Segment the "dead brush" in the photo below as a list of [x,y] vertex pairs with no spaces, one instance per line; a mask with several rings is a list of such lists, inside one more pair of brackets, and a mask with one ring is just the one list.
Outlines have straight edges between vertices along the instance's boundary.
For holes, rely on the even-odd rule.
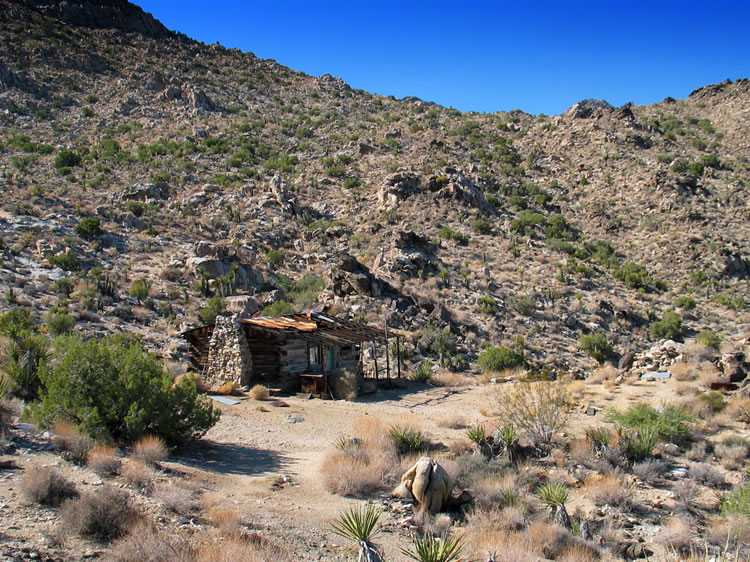
[[32,502],[47,505],[59,505],[64,501],[78,496],[74,484],[65,478],[56,470],[49,467],[36,467],[25,472],[24,477],[21,483],[21,490],[26,499]]
[[90,438],[79,430],[74,424],[66,422],[59,422],[53,427],[52,432],[53,436],[52,443],[56,451],[58,451],[64,459],[75,463],[81,465],[85,463],[88,453],[92,445]]
[[704,485],[713,488],[719,488],[725,485],[725,480],[722,474],[715,470],[708,463],[699,463],[690,468],[688,475],[690,479]]
[[142,520],[135,524],[127,535],[113,544],[107,556],[107,560],[111,562],[140,562],[147,561],[194,562],[194,552],[187,540],[174,533],[165,533],[158,530],[153,523]]
[[153,497],[169,511],[184,516],[198,509],[199,505],[196,499],[194,491],[175,483],[163,483],[156,486],[153,493]]
[[667,467],[665,462],[655,459],[647,459],[642,462],[636,463],[633,466],[633,473],[641,480],[649,484],[654,484],[662,475],[666,471]]
[[605,364],[594,371],[591,375],[587,377],[587,382],[594,383],[603,383],[604,381],[613,380],[620,374],[617,368],[610,364]]
[[71,500],[63,504],[60,513],[60,518],[64,529],[83,536],[87,536],[102,540],[109,540],[121,537],[140,517],[136,509],[132,506],[129,493],[109,486],[104,486],[94,491],[85,493],[78,500]]
[[214,505],[208,509],[208,517],[211,523],[218,529],[222,536],[227,537],[238,537],[241,532],[241,526],[243,522],[242,514],[233,506],[219,505]]
[[453,413],[446,414],[440,417],[436,421],[437,425],[441,427],[453,429],[461,429],[466,427],[467,425],[466,417],[460,413],[456,412],[451,412]]
[[685,382],[694,381],[697,377],[697,369],[695,365],[684,361],[676,361],[668,368],[671,375],[676,381]]
[[143,463],[156,466],[160,462],[165,460],[168,456],[168,451],[165,442],[160,437],[151,435],[143,437],[136,442],[133,447],[133,458]]
[[585,485],[585,495],[597,506],[609,505],[615,507],[622,507],[627,505],[632,494],[631,486],[624,483],[623,480],[611,473],[601,475],[591,474],[586,478]]
[[193,562],[235,562],[239,561],[246,562],[296,562],[298,558],[289,553],[284,547],[256,533],[249,533],[224,538],[220,540],[212,539],[202,541],[197,547]]
[[434,386],[447,387],[460,387],[474,385],[474,379],[446,370],[439,370],[437,374],[433,375],[430,379],[430,384]]
[[730,416],[732,418],[745,423],[750,423],[750,397],[746,396],[736,396],[729,400],[727,406],[727,412]]
[[264,385],[256,384],[249,390],[249,395],[251,399],[259,401],[266,400],[270,397],[270,392],[268,388]]
[[119,475],[123,464],[116,454],[116,448],[104,445],[96,445],[88,452],[87,461],[87,465],[101,477],[110,477]]
[[151,467],[138,462],[128,462],[122,471],[122,475],[129,484],[144,493],[149,494],[152,492],[154,483],[156,476],[156,471]]
[[738,470],[742,468],[747,460],[750,447],[741,441],[735,442],[725,440],[725,442],[716,446],[715,451],[721,462],[722,466],[728,470]]
[[661,529],[656,538],[657,542],[661,543],[676,552],[682,555],[689,554],[694,536],[691,527],[690,523],[679,517],[671,517]]
[[467,525],[466,532],[467,542],[469,546],[468,553],[472,554],[470,560],[487,560],[495,553],[497,560],[520,562],[538,562],[542,554],[537,544],[529,536],[519,531],[509,531],[497,528],[476,527],[472,525]]

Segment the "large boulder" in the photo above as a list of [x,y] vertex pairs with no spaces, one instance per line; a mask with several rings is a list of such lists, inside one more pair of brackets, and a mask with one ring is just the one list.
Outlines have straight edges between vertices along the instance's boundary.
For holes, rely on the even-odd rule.
[[443,467],[429,457],[423,456],[409,469],[403,475],[399,486],[394,491],[395,496],[413,500],[418,508],[430,513],[436,513],[442,511],[448,506],[454,484],[453,480]]
[[137,183],[124,189],[120,195],[120,200],[140,201],[145,202],[151,200],[157,200],[167,198],[169,191],[169,187],[167,183],[163,182],[155,183]]
[[419,189],[419,177],[412,173],[400,170],[388,176],[378,189],[378,200],[381,205],[386,206],[396,206],[398,202],[407,198]]

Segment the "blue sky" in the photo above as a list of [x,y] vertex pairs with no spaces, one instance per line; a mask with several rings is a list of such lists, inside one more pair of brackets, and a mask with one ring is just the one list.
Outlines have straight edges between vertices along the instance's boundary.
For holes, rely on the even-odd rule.
[[299,71],[317,76],[327,73],[340,77],[353,87],[383,95],[414,96],[465,111],[493,112],[520,109],[532,113],[558,114],[582,98],[600,98],[618,106],[629,101],[639,104],[655,103],[667,97],[684,98],[696,87],[725,80],[750,77],[750,0],[661,1],[520,1],[368,0],[292,0],[286,1],[196,0],[134,0],[169,28],[209,44],[217,42],[268,58]]

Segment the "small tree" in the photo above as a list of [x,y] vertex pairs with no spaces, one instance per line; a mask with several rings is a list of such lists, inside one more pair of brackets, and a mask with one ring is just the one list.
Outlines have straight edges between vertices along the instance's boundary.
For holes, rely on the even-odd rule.
[[121,334],[108,336],[102,339],[85,341],[75,336],[56,340],[55,368],[42,375],[41,401],[31,407],[31,414],[38,424],[45,427],[57,421],[66,420],[78,424],[79,428],[93,437],[105,441],[112,440],[129,443],[147,435],[157,435],[171,445],[200,437],[218,421],[219,413],[209,401],[199,396],[195,379],[185,376],[177,385],[154,356],[146,352],[134,336]]
[[136,298],[139,304],[148,297],[150,288],[149,284],[146,280],[142,279],[138,279],[132,283],[129,293],[131,297]]
[[86,240],[92,240],[101,234],[102,230],[101,231],[100,220],[97,218],[83,218],[75,228],[75,232],[82,238]]
[[498,414],[505,424],[510,424],[522,432],[534,446],[544,452],[550,451],[553,436],[566,425],[570,400],[565,383],[559,380],[551,382],[520,382],[495,391],[493,396]]
[[652,323],[649,327],[649,332],[652,338],[657,339],[667,339],[680,340],[682,337],[682,319],[680,315],[674,311],[670,309],[664,315],[663,319]]
[[507,369],[511,369],[525,365],[524,355],[520,352],[506,347],[492,347],[485,350],[478,358],[478,363],[484,372],[499,372]]
[[599,332],[594,334],[585,335],[581,337],[580,344],[582,350],[594,359],[600,364],[602,364],[613,357],[614,353],[611,346],[603,333]]

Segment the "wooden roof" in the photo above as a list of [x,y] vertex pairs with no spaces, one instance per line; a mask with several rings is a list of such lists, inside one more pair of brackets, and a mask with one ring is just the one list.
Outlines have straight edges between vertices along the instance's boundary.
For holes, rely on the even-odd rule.
[[[385,341],[385,335],[383,330],[362,324],[327,315],[312,312],[305,314],[293,314],[276,317],[260,316],[238,319],[254,336],[265,336],[277,340],[280,336],[300,339],[323,345],[334,346],[350,345],[361,342],[370,341]],[[187,339],[210,337],[210,328],[205,326],[186,331],[182,335]]]

